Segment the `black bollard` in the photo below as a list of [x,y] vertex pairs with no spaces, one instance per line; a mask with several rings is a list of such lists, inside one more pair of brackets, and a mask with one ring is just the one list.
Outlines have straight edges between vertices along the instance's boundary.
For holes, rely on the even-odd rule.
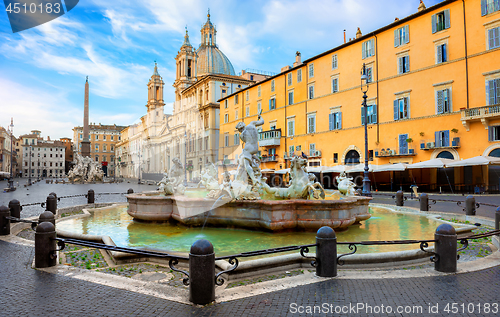
[[327,226],[323,226],[317,231],[316,240],[317,245],[316,256],[316,275],[320,277],[333,277],[337,276],[337,243],[335,231],[331,228]]
[[47,222],[51,222],[55,227],[55,219],[54,214],[50,211],[45,211],[41,214],[40,214],[38,223]]
[[404,204],[404,195],[402,191],[400,190],[401,191],[397,191],[396,196],[396,206],[403,206]]
[[423,192],[420,196],[420,211],[427,211],[429,210],[428,195],[424,193]]
[[55,226],[50,222],[42,222],[37,226],[35,236],[35,268],[42,268],[55,266],[57,262],[56,249],[56,235]]
[[20,213],[22,209],[22,206],[21,206],[19,201],[14,199],[9,202],[9,208],[11,212],[11,215],[12,217],[21,218]]
[[95,200],[95,195],[94,190],[90,189],[89,191],[88,189],[87,199],[87,203],[89,204],[93,204]]
[[435,270],[441,272],[445,272],[449,273],[456,272],[457,268],[457,237],[456,232],[454,227],[449,224],[442,224],[436,229],[434,237],[437,241],[435,244],[435,252],[437,257],[437,261],[435,263]]
[[134,190],[131,188],[130,187],[127,191],[127,194],[130,194],[134,193]]
[[200,239],[195,242],[191,247],[189,257],[189,300],[195,304],[205,305],[210,303],[215,300],[215,256],[213,246],[208,240]]
[[51,195],[55,197],[57,200],[57,194],[55,192],[52,192],[48,194]]
[[466,215],[472,215],[472,216],[476,214],[476,204],[475,199],[472,195],[468,195],[465,201],[466,209]]
[[10,216],[10,209],[6,206],[2,205],[1,207],[0,205],[0,235],[9,235],[10,233],[10,220],[5,218]]
[[499,206],[496,210],[495,215],[495,230],[499,230],[500,228],[500,208]]
[[51,212],[54,214],[56,214],[57,206],[57,199],[53,195],[49,195],[46,200],[46,210]]

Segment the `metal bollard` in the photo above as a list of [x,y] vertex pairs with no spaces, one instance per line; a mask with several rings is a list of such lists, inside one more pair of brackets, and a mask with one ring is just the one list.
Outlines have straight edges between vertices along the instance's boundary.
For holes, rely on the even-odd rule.
[[50,222],[42,222],[37,226],[35,236],[35,268],[42,268],[55,266],[57,262],[56,249],[56,235],[55,226]]
[[420,211],[427,211],[429,210],[428,195],[424,193],[423,192],[420,196]]
[[88,189],[87,199],[87,203],[89,204],[93,204],[95,200],[95,195],[94,190],[90,189],[89,191]]
[[404,204],[404,196],[402,191],[400,190],[401,191],[397,191],[396,196],[396,206],[403,206]]
[[9,207],[11,214],[12,217],[21,218],[20,213],[22,209],[22,206],[21,206],[19,201],[14,199],[9,202]]
[[10,209],[6,206],[2,205],[1,207],[0,205],[0,235],[10,235],[10,220],[5,218],[10,216]]
[[51,195],[55,197],[57,200],[57,194],[55,192],[52,192],[48,194]]
[[56,214],[57,208],[57,199],[53,195],[49,195],[46,200],[46,210],[51,212],[54,214]]
[[195,242],[191,247],[189,257],[189,300],[195,304],[205,305],[215,300],[215,256],[213,246],[208,240],[200,239]]
[[472,195],[468,195],[465,201],[466,209],[466,215],[475,215],[476,213],[476,204],[475,199]]
[[499,206],[496,210],[495,215],[495,230],[499,230],[500,228],[500,208]]
[[134,190],[131,188],[130,187],[127,191],[127,194],[130,194],[134,193]]
[[337,243],[335,231],[331,228],[327,226],[323,226],[317,231],[316,240],[317,245],[316,254],[316,275],[320,277],[333,277],[337,276]]
[[51,222],[55,227],[55,219],[54,214],[50,211],[45,211],[41,214],[40,214],[38,223],[47,222]]
[[457,268],[457,237],[456,232],[454,227],[449,224],[441,224],[436,230],[434,237],[437,241],[435,244],[435,252],[437,256],[437,260],[435,263],[435,270],[441,272],[448,272],[446,273],[456,272]]

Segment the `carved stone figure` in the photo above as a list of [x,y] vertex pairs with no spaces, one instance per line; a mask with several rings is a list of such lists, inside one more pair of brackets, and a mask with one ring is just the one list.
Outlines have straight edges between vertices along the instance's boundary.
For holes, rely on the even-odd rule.
[[345,172],[342,172],[339,176],[335,177],[338,184],[338,188],[339,192],[346,196],[354,196],[356,193],[354,187],[355,189],[356,184],[352,181],[354,179],[351,177],[347,177]]
[[218,176],[217,169],[213,163],[207,163],[201,175],[201,179],[198,185],[199,188],[201,184],[202,185],[208,190],[214,190],[219,189]]
[[98,181],[99,182],[103,180],[104,174],[98,162],[93,161],[90,157],[82,157],[78,152],[75,157],[76,163],[74,167],[69,171],[68,176],[68,180],[71,182],[78,182],[87,183],[94,182]]
[[168,175],[164,172],[164,178],[158,183],[160,191],[162,191],[166,195],[180,194],[180,195],[184,194],[185,190],[185,186],[183,185],[184,175],[184,168],[179,159],[177,158],[172,159],[173,164]]

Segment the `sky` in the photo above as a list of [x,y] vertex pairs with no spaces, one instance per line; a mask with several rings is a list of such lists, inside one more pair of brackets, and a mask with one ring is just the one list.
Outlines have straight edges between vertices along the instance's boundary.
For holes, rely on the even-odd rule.
[[[40,129],[44,138],[58,139],[64,137],[73,137],[73,127],[83,125],[84,90],[85,78],[89,75],[90,93],[90,122],[128,126],[137,122],[146,113],[147,85],[156,61],[165,85],[164,91],[165,113],[171,113],[174,99],[175,57],[184,39],[185,27],[189,30],[190,42],[196,49],[200,43],[200,30],[207,18],[208,8],[217,30],[217,45],[232,63],[237,74],[244,69],[253,69],[278,73],[282,67],[294,63],[296,51],[300,51],[304,60],[342,44],[344,28],[347,38],[354,38],[358,26],[364,35],[390,23],[397,17],[401,19],[418,11],[419,0],[256,0],[249,1],[232,0],[80,0],[77,6],[63,16],[36,27],[16,33],[12,32],[6,11],[0,12],[0,126],[7,127],[14,117],[14,135],[18,136]],[[424,0],[427,8],[442,0]]]

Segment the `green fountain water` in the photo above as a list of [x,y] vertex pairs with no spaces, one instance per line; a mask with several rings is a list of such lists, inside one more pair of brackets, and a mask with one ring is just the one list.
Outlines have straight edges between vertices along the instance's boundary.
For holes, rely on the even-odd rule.
[[[65,220],[57,224],[57,228],[66,231],[84,234],[110,236],[117,246],[187,253],[194,242],[199,239],[207,239],[213,244],[217,256],[228,255],[248,251],[280,247],[284,246],[310,244],[315,242],[315,232],[288,232],[272,233],[231,228],[191,227],[168,223],[146,223],[134,221],[127,213],[127,205],[117,207],[98,209],[92,212],[90,217]],[[427,239],[432,239],[436,228],[440,223],[423,216],[408,214],[395,213],[381,208],[370,208],[371,218],[358,225],[351,226],[347,231],[337,233],[337,241],[349,241],[354,242],[372,240]],[[357,253],[367,253],[409,250],[419,248],[414,245],[393,245],[389,246],[367,246],[359,247]],[[350,252],[342,246],[338,253]]]

